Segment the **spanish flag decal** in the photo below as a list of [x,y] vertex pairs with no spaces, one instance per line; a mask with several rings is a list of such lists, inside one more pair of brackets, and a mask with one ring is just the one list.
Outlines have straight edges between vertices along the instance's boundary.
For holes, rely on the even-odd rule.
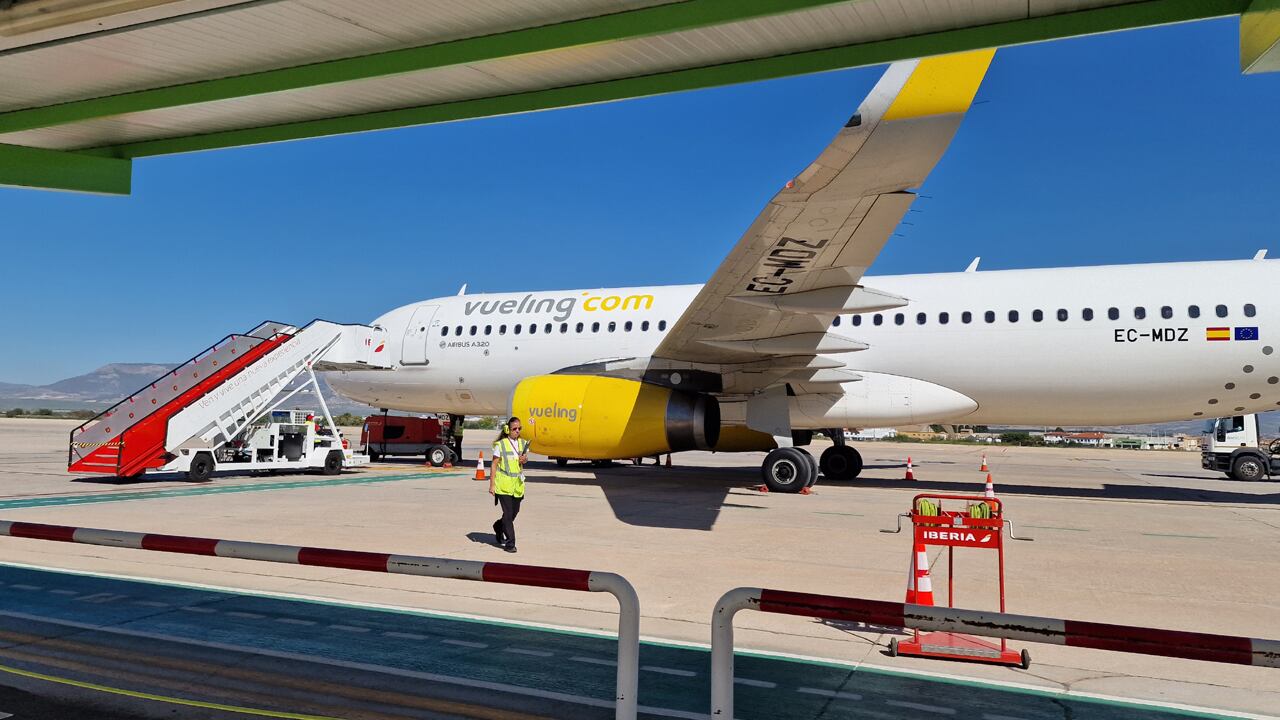
[[1231,328],[1227,327],[1210,327],[1206,329],[1206,340],[1211,341],[1231,341]]

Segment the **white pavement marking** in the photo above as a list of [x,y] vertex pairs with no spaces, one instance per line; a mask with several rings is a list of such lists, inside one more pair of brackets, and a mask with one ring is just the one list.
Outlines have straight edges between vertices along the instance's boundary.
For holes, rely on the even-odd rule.
[[43,589],[42,586],[38,586],[25,584],[14,584],[9,587],[20,590],[25,590],[30,591]]
[[261,614],[241,611],[228,611],[224,614],[228,616],[233,617],[251,619],[260,619],[266,616]]
[[337,630],[345,632],[361,633],[370,632],[369,628],[344,625],[335,624],[327,626],[331,629]]
[[12,713],[0,712],[0,720],[4,720],[7,718],[15,717]]
[[56,589],[49,591],[53,594],[59,595],[70,596],[76,595],[79,593],[73,590],[59,589]]
[[414,633],[391,631],[382,632],[382,635],[389,637],[417,640],[425,640],[429,636]]
[[169,603],[157,601],[135,600],[133,604],[150,607],[170,607]]
[[180,608],[185,611],[198,613],[209,614],[215,613],[218,611],[214,609],[196,606],[185,606]]
[[315,621],[290,618],[276,618],[275,621],[284,624],[307,626],[316,625]]
[[85,595],[77,598],[75,602],[84,602],[96,604],[103,604],[126,598],[127,595],[108,593],[94,593],[96,594]]
[[886,703],[892,706],[944,715],[955,715],[957,711],[955,709],[940,706],[902,701],[892,700],[886,700]]
[[550,657],[554,656],[554,652],[520,648],[509,647],[503,649],[504,652],[539,657]]
[[659,666],[652,666],[646,665],[639,668],[642,670],[662,674],[684,677],[696,677],[696,672]]
[[803,694],[808,694],[841,699],[854,700],[861,700],[863,696],[855,693],[806,687],[799,687],[796,691]]
[[1014,716],[985,713],[982,716],[983,720],[1027,720],[1024,718]]
[[443,644],[447,644],[464,647],[480,649],[489,647],[488,644],[468,641],[450,639],[446,639],[441,641]]
[[601,665],[605,666],[616,667],[616,661],[580,656],[573,656],[568,659],[571,661],[589,664]]
[[756,687],[769,689],[773,689],[777,687],[777,683],[769,681],[764,681],[746,678],[742,678],[734,677],[734,683],[752,687]]

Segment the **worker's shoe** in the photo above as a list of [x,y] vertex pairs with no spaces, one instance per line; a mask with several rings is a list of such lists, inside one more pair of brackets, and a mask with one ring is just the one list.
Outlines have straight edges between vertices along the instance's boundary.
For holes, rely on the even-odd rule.
[[509,553],[516,553],[517,549],[515,545],[504,545],[503,549]]

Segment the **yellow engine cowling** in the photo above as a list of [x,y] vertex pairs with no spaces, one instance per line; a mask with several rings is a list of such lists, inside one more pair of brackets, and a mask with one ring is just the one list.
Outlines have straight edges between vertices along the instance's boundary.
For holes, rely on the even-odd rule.
[[777,447],[777,443],[771,435],[741,426],[724,425],[721,429],[718,440],[713,449],[718,452],[735,452],[768,451]]
[[530,441],[532,451],[552,457],[601,460],[650,456],[675,451],[714,448],[720,429],[719,405],[714,397],[682,392],[633,380],[587,375],[545,375],[526,378],[517,386],[513,399],[513,414],[524,422],[524,438]]

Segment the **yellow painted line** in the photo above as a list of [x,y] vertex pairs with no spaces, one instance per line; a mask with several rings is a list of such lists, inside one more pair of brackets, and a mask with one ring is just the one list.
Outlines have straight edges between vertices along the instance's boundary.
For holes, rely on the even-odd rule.
[[260,716],[293,720],[341,720],[330,716],[309,715],[235,706],[209,702],[183,699],[112,687],[24,670],[0,664],[1,672],[44,681],[113,694],[171,704]]
[[969,108],[994,55],[995,49],[975,51],[921,59],[905,84],[884,115],[884,120],[910,119],[923,116],[964,112]]

